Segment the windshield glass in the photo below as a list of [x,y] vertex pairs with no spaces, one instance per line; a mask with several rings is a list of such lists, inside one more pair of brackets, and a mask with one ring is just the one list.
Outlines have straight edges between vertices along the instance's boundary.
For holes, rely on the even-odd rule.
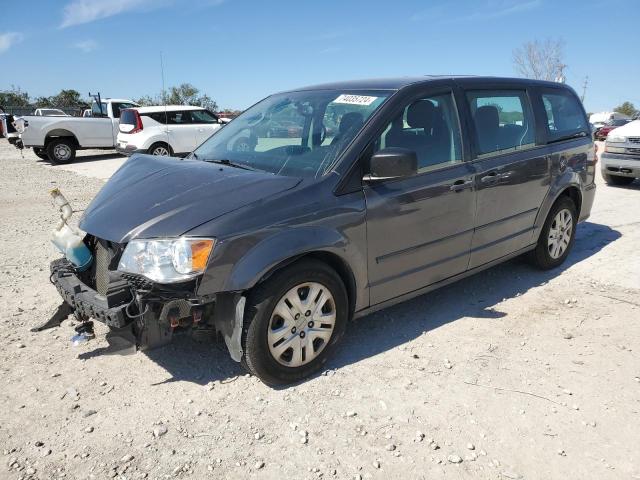
[[355,136],[366,121],[392,92],[386,91],[339,91],[317,90],[284,93],[270,96],[246,111],[211,137],[193,152],[196,159],[207,161],[223,161],[280,175],[303,177],[317,177],[324,174]]

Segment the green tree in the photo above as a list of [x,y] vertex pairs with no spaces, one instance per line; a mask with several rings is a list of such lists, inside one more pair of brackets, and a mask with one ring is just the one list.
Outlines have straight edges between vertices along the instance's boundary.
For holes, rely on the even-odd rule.
[[0,91],[0,105],[7,107],[25,107],[30,105],[30,98],[28,93],[23,91],[18,87],[12,85],[9,90],[4,91]]
[[217,103],[206,94],[201,94],[199,90],[191,84],[187,83],[184,83],[178,86],[171,87],[164,97],[167,104],[178,105],[185,105],[200,106],[208,109],[214,111],[218,108]]
[[37,97],[34,102],[34,106],[37,108],[41,108],[54,107],[54,106],[51,101],[51,97],[47,97],[41,96],[42,97]]
[[88,103],[82,99],[81,95],[78,91],[71,89],[67,90],[63,89],[56,95],[49,98],[51,104],[57,107],[73,107],[81,105],[85,105]]
[[614,108],[614,111],[628,116],[632,117],[638,112],[635,107],[634,104],[628,101],[625,101],[620,105]]
[[160,99],[156,96],[157,97],[152,97],[148,95],[145,95],[135,100],[135,102],[142,106],[149,106],[158,105],[162,103]]

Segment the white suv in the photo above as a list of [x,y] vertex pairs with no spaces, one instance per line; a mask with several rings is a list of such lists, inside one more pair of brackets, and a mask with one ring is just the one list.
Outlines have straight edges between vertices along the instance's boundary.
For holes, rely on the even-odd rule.
[[640,120],[636,120],[614,129],[607,136],[604,151],[601,156],[601,169],[603,177],[608,184],[615,185],[627,185],[634,181],[635,178],[640,178]]
[[121,111],[116,150],[125,155],[131,155],[135,153],[146,153],[154,155],[173,156],[186,156],[224,124],[215,114],[203,108],[194,106],[151,106],[125,109]]

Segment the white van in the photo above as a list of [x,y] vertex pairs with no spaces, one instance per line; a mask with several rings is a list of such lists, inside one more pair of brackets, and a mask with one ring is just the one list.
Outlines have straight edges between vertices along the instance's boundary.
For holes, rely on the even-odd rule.
[[185,156],[202,143],[225,123],[213,113],[202,107],[181,105],[183,106],[154,106],[124,109],[121,113],[116,149],[120,153],[128,156],[137,153],[144,153],[165,156]]

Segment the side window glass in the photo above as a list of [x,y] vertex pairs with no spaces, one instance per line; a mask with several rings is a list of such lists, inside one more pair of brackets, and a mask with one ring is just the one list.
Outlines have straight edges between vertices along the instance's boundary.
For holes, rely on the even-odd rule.
[[481,90],[466,92],[476,132],[476,140],[479,156],[519,150],[535,146],[535,126],[529,102],[525,91],[510,90],[498,91]]
[[554,141],[580,133],[590,134],[586,117],[576,97],[568,92],[561,91],[553,92],[546,92],[542,94],[542,100],[544,105],[547,118],[547,129],[549,141]]
[[210,112],[205,110],[194,110],[190,112],[192,121],[192,123],[203,124],[214,124],[218,122],[217,117]]
[[191,119],[190,115],[188,111],[171,111],[167,113],[167,124],[179,125],[191,123]]
[[416,100],[405,107],[401,113],[389,123],[375,143],[374,152],[391,147],[399,147],[414,151],[418,159],[418,173],[424,172],[462,161],[461,135],[457,112],[452,94],[448,93]]

